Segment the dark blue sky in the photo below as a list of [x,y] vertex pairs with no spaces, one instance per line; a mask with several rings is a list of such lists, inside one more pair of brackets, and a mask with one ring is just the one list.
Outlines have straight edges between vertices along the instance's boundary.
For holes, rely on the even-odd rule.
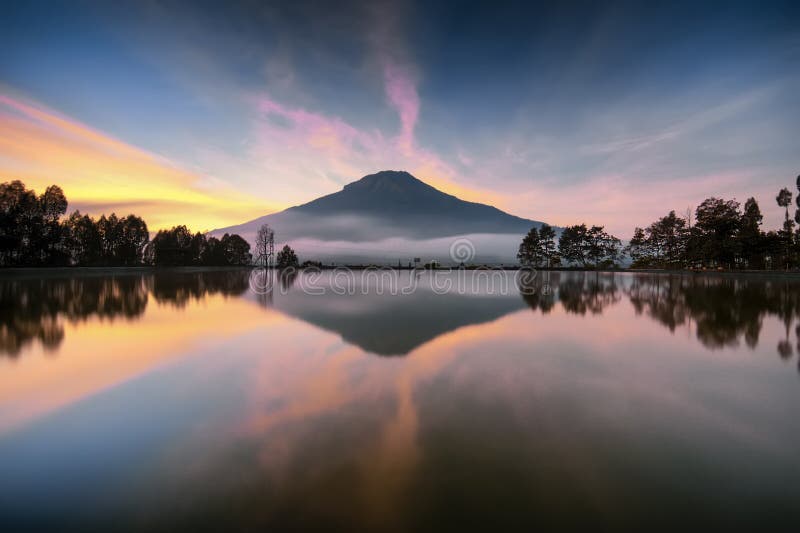
[[[755,194],[773,226],[781,218],[773,199],[778,188],[791,184],[800,169],[800,2],[563,2],[276,3],[254,2],[22,2],[4,6],[0,24],[0,117],[3,136],[29,137],[28,146],[38,143],[61,155],[47,157],[9,142],[0,145],[0,171],[38,185],[58,180],[81,206],[91,210],[129,203],[155,211],[175,208],[175,202],[214,207],[217,219],[240,222],[252,214],[302,202],[335,190],[362,175],[385,168],[403,168],[451,193],[494,203],[514,213],[559,224],[585,222],[605,224],[625,238],[635,224],[644,224],[674,208],[681,212],[712,194],[743,200]],[[38,118],[32,108],[137,150],[123,161],[102,142],[80,136],[63,124]],[[105,200],[91,188],[96,175],[110,192]],[[69,153],[51,149],[68,136]],[[82,176],[78,159],[93,169]],[[162,169],[143,168],[139,157]]]

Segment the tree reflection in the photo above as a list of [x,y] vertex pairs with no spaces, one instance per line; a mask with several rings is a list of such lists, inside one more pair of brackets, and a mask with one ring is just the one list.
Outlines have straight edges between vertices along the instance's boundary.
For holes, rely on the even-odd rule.
[[178,308],[182,308],[192,301],[197,301],[214,294],[221,294],[225,296],[238,296],[244,293],[249,287],[249,270],[242,269],[231,271],[216,271],[194,272],[167,271],[148,276],[148,286],[156,302],[170,304]]
[[298,272],[297,268],[293,267],[288,267],[288,268],[281,270],[278,275],[282,291],[286,292],[287,291],[292,288],[295,283],[298,276]]
[[[694,329],[696,337],[706,348],[713,349],[738,346],[742,341],[750,348],[755,348],[758,343],[765,316],[775,316],[784,323],[785,335],[777,344],[777,351],[781,358],[790,359],[795,351],[790,333],[792,326],[800,315],[800,283],[787,279],[767,279],[759,277],[743,277],[666,274],[638,274],[622,277],[608,274],[564,273],[541,273],[526,287],[521,290],[522,298],[532,309],[547,313],[558,303],[568,313],[583,315],[587,313],[598,314],[621,300],[620,291],[626,295],[637,314],[648,316],[673,332],[680,326]],[[797,352],[800,353],[800,323],[795,329]]]
[[558,278],[557,274],[547,281],[537,280],[521,291],[522,298],[529,307],[534,310],[538,310],[543,314],[549,314],[555,305],[556,301],[555,296],[555,292],[552,288],[551,283],[557,283]]
[[544,314],[549,313],[558,301],[567,313],[583,315],[587,313],[595,314],[601,314],[605,308],[620,301],[621,297],[618,285],[614,274],[578,272],[542,272],[521,289],[522,298],[532,309],[540,311]]
[[169,303],[182,308],[191,299],[199,300],[210,294],[239,295],[248,289],[248,270],[191,273],[167,272],[154,274],[105,277],[87,275],[79,277],[35,279],[0,279],[0,356],[16,358],[26,346],[37,340],[48,351],[57,350],[64,338],[64,322],[78,323],[94,317],[104,320],[135,320],[145,312],[149,293],[160,303]]
[[16,357],[25,346],[37,339],[48,352],[58,347],[64,338],[63,319],[76,324],[93,316],[111,320],[117,317],[134,318],[142,314],[147,304],[147,294],[140,276],[108,278],[91,277],[81,278],[32,280],[28,279],[0,281],[0,355]]
[[684,276],[636,275],[626,291],[637,312],[646,314],[674,331],[676,327],[694,322],[697,338],[704,346],[713,349],[739,345],[742,339],[748,347],[754,348],[758,343],[764,317],[770,315],[778,317],[785,324],[786,336],[778,346],[778,353],[785,358],[791,357],[793,351],[789,334],[791,324],[800,312],[800,301],[797,284],[789,281],[706,276]]

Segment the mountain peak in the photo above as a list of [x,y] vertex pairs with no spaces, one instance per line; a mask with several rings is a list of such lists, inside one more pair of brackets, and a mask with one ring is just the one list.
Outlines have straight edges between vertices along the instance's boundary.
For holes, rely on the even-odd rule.
[[384,170],[373,174],[367,175],[356,181],[343,186],[345,191],[356,191],[380,193],[398,193],[407,192],[413,190],[432,190],[434,188],[426,184],[409,173],[405,171],[389,170]]
[[517,217],[485,204],[464,201],[423,182],[406,171],[384,170],[364,177],[345,186],[342,190],[271,215],[264,216],[242,225],[215,231],[220,234],[224,231],[254,235],[261,224],[267,223],[285,240],[303,238],[327,240],[347,240],[355,242],[371,242],[397,237],[412,239],[429,239],[468,234],[494,234],[523,235],[538,222]]

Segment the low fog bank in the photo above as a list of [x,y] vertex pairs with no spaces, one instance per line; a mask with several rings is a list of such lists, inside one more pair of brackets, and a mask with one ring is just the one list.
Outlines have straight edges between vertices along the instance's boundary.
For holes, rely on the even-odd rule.
[[407,264],[419,257],[423,263],[434,260],[446,265],[457,265],[462,261],[467,264],[517,264],[516,256],[523,234],[480,232],[468,232],[469,223],[460,232],[450,223],[442,223],[447,214],[428,216],[408,216],[392,222],[382,218],[359,215],[307,216],[290,210],[260,218],[240,225],[211,231],[211,235],[220,237],[225,233],[237,233],[254,245],[258,228],[267,223],[275,231],[276,249],[288,244],[295,249],[301,261],[309,260],[340,264],[356,264],[371,263],[385,265]]
[[[474,220],[465,220],[455,219],[446,211],[429,214],[412,214],[405,216],[371,216],[353,213],[330,215],[321,215],[304,213],[293,208],[282,212],[269,215],[235,226],[215,230],[210,233],[219,237],[225,232],[238,234],[253,243],[257,230],[266,223],[275,231],[276,239],[282,241],[296,241],[300,239],[306,239],[324,242],[375,243],[398,239],[409,241],[433,241],[443,238],[471,234],[504,235],[517,234],[517,232],[495,228],[493,224]],[[519,240],[530,227],[526,224],[518,233]],[[532,222],[531,226],[538,224]]]
[[457,265],[462,261],[466,264],[517,264],[516,255],[522,236],[507,234],[471,234],[459,236],[427,239],[390,238],[374,241],[323,240],[303,238],[297,240],[276,242],[276,249],[287,243],[296,251],[301,262],[307,260],[320,261],[324,263],[347,264],[374,264],[395,266],[399,263],[405,266],[415,258],[420,258],[423,263],[435,260],[444,265]]

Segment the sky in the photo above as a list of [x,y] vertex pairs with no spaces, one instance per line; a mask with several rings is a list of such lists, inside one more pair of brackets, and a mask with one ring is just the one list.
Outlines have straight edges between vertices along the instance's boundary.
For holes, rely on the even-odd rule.
[[760,201],[767,229],[777,227],[784,216],[773,199],[780,188],[793,186],[800,167],[800,3],[794,2],[335,2],[96,2],[55,0],[5,3],[0,18],[0,180],[20,179],[38,191],[53,182],[62,186],[73,208],[96,215],[111,212],[142,214],[151,230],[181,224],[200,231],[236,224],[331,193],[366,174],[386,169],[406,170],[434,186],[464,199],[492,204],[515,215],[556,224],[597,223],[623,239],[674,208],[680,215],[710,196]]

